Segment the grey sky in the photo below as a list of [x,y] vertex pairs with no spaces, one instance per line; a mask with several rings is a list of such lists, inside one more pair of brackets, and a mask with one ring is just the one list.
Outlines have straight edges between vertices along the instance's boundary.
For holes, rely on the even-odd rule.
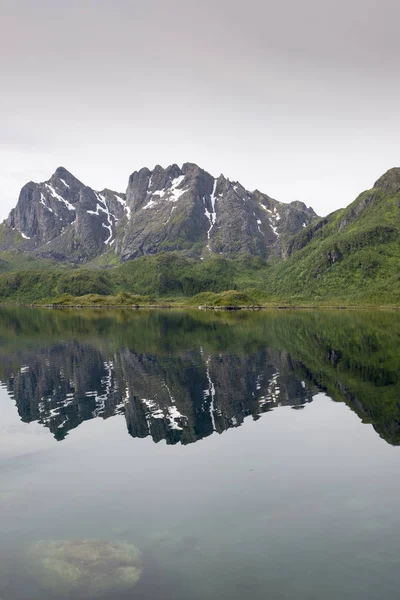
[[194,0],[0,0],[0,63],[1,83],[0,106],[0,218],[4,218],[17,199],[20,187],[29,180],[45,180],[61,164],[90,186],[125,191],[129,173],[141,167],[193,161],[215,175],[222,173],[251,189],[258,188],[284,202],[301,199],[322,215],[347,204],[389,168],[400,164],[400,121],[399,114],[400,80],[398,76],[400,4],[397,0],[280,0]]

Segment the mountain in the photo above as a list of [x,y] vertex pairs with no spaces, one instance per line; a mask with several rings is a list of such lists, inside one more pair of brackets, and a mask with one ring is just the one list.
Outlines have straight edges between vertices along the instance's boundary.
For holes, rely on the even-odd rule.
[[376,181],[372,188],[361,193],[351,205],[322,218],[301,202],[282,203],[258,191],[251,192],[221,175],[216,179],[194,164],[186,163],[181,168],[176,165],[137,170],[129,178],[126,194],[106,189],[99,192],[87,187],[61,166],[46,183],[28,183],[22,190],[16,207],[0,227],[0,298],[4,301],[86,304],[100,303],[117,304],[157,303],[159,299],[203,305],[326,304],[332,306],[353,304],[398,305],[400,301],[400,168],[391,169]]
[[125,194],[119,194],[107,189],[97,192],[86,186],[65,169],[60,166],[48,181],[39,184],[30,182],[22,188],[16,208],[12,210],[4,224],[6,233],[3,243],[2,250],[10,250],[10,231],[17,231],[23,240],[18,249],[23,252],[30,252],[42,257],[52,258],[56,260],[80,263],[96,256],[104,251],[114,238],[118,221],[124,217],[128,210],[126,203]]
[[3,225],[0,237],[0,251],[18,248],[20,252],[73,264],[81,264],[104,254],[123,261],[167,251],[176,251],[185,256],[205,259],[215,254],[230,257],[241,255],[257,256],[265,259],[283,256],[288,238],[317,219],[314,211],[301,202],[281,203],[258,191],[250,192],[237,182],[233,182],[221,175],[216,179],[195,164],[187,163],[180,168],[174,164],[165,169],[157,165],[152,172],[146,167],[130,175],[126,194],[108,190],[96,191],[83,184],[64,168],[60,166],[48,181],[41,183],[30,182],[22,188],[17,205]]
[[400,168],[392,168],[376,181],[372,189],[367,190],[360,194],[355,201],[348,206],[316,221],[292,237],[284,252],[284,260],[276,268],[269,282],[269,288],[272,294],[314,298],[352,298],[356,301],[389,302],[396,303],[400,301],[400,282],[398,272],[400,261]]

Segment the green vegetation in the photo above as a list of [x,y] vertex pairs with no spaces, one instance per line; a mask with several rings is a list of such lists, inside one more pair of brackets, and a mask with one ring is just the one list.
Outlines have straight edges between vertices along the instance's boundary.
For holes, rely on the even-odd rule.
[[334,304],[341,303],[345,304],[398,305],[400,301],[400,276],[398,267],[400,263],[400,218],[397,170],[391,170],[382,178],[383,184],[363,193],[348,207],[336,212],[305,229],[291,241],[293,253],[287,260],[275,265],[269,280],[269,290],[271,294],[290,298],[294,301],[312,300],[317,303],[325,303],[327,300]]
[[[186,303],[187,299],[205,291],[217,293],[230,289],[238,290],[255,287],[260,294],[266,285],[266,278],[269,268],[258,259],[245,258],[234,260],[230,260],[219,257],[204,261],[183,258],[173,253],[162,253],[154,256],[144,257],[123,264],[111,269],[85,268],[64,270],[52,269],[11,271],[0,274],[0,301],[5,302],[38,303],[36,302],[73,304],[78,297],[90,295],[102,296],[104,304],[124,304],[163,303]],[[78,304],[88,304],[88,300],[79,299]],[[101,298],[96,298],[95,304],[101,303]]]
[[341,256],[338,262],[330,265],[327,258],[330,240],[325,244],[313,244],[297,252],[284,261],[269,265],[250,257],[232,260],[219,257],[201,261],[183,258],[173,253],[144,257],[107,269],[90,268],[69,269],[51,268],[11,270],[0,272],[0,302],[9,303],[102,304],[106,305],[125,304],[176,304],[196,306],[289,305],[398,305],[400,301],[400,274],[397,269],[400,262],[400,244],[393,242],[385,243],[378,247],[367,246],[356,252],[346,253],[338,240],[336,247]]
[[73,296],[68,294],[64,294],[56,298],[52,301],[52,305],[61,307],[66,306],[130,306],[149,305],[154,304],[154,299],[150,296],[143,296],[131,294],[125,292],[121,292],[115,296],[111,295],[104,296],[99,294],[90,294],[79,296]]

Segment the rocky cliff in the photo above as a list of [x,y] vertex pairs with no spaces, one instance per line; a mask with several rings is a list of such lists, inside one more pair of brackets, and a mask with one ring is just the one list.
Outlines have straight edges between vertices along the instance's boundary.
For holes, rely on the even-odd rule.
[[17,204],[3,225],[0,249],[7,250],[18,246],[19,251],[74,264],[80,264],[104,254],[124,261],[146,255],[169,251],[177,251],[187,256],[203,259],[216,253],[228,257],[246,254],[266,259],[284,255],[288,239],[318,218],[314,211],[301,202],[281,203],[258,191],[250,192],[238,182],[233,182],[222,175],[216,178],[194,164],[186,163],[181,168],[175,164],[165,168],[157,165],[153,171],[146,168],[136,171],[130,176],[126,194],[109,190],[95,191],[78,180],[63,167],[59,167],[48,181],[39,184],[31,182],[23,187]]

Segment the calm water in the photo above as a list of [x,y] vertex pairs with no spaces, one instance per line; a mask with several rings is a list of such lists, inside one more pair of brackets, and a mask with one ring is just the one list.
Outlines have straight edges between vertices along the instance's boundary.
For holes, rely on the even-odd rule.
[[91,597],[112,600],[196,600],[221,599],[284,600],[393,599],[400,594],[400,377],[400,315],[395,313],[311,312],[208,314],[197,312],[64,312],[15,309],[0,309],[0,600],[54,600],[59,597],[88,598],[84,584],[72,593],[51,591],[33,562],[31,548],[40,540],[107,540],[135,544],[143,554],[143,573],[137,585],[125,593],[109,592]]

